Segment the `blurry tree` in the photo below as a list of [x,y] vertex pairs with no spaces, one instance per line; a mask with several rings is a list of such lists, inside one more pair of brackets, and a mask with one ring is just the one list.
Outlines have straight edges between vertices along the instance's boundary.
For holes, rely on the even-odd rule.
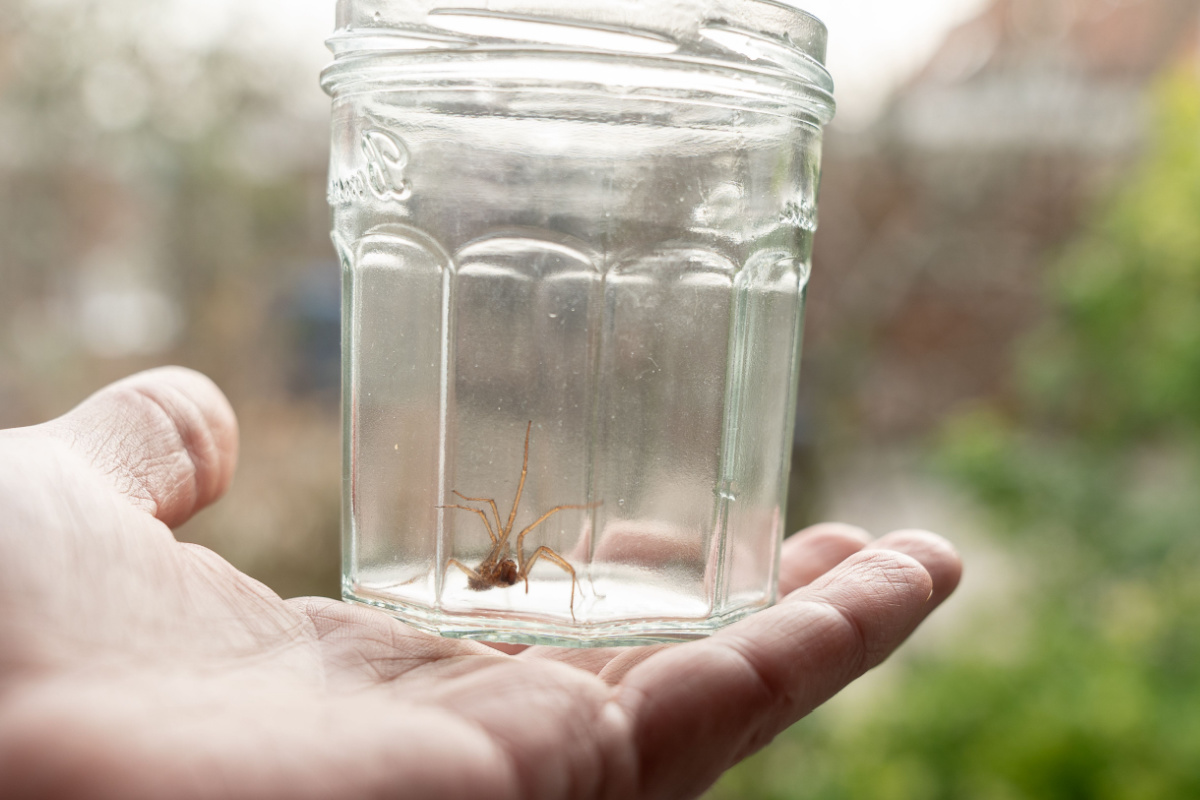
[[1018,392],[1001,406],[979,409],[951,423],[940,456],[945,468],[990,509],[1010,548],[1024,565],[1017,608],[998,608],[954,649],[911,657],[892,668],[891,683],[848,721],[820,712],[728,777],[713,797],[983,800],[1089,798],[1146,800],[1200,797],[1200,299],[1200,85],[1194,72],[1169,78],[1158,88],[1156,129],[1144,162],[1061,257],[1048,282],[1050,322],[1025,343]]

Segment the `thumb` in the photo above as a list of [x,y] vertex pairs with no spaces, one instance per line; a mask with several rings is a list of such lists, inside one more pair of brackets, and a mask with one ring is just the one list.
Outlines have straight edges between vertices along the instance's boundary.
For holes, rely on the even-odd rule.
[[236,417],[226,398],[211,380],[197,372],[179,367],[167,367],[137,374],[100,390],[66,415],[32,430],[63,440],[110,480],[119,493],[169,526],[178,526],[223,494],[231,483],[237,458],[238,434]]

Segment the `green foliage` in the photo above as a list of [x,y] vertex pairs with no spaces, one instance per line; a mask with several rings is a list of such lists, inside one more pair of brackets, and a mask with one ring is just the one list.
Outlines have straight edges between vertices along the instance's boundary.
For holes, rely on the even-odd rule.
[[1016,410],[1006,416],[987,408],[953,421],[942,454],[946,465],[998,516],[1005,531],[1039,537],[1056,534],[1085,551],[1106,574],[1157,569],[1169,555],[1195,554],[1188,527],[1200,514],[1200,398],[1200,87],[1193,78],[1175,77],[1160,87],[1154,137],[1143,165],[1079,240],[1069,247],[1048,283],[1053,312],[1047,326],[1024,345],[1022,392]]
[[892,684],[871,697],[870,709],[848,720],[820,711],[727,778],[713,794],[718,798],[854,798],[858,800],[1013,800],[1083,798],[1110,800],[1200,797],[1200,294],[1200,86],[1194,77],[1178,76],[1159,87],[1154,134],[1143,163],[1056,264],[1047,287],[1051,320],[1024,345],[1017,398],[1004,409],[980,408],[951,422],[937,456],[946,471],[993,513],[1000,541],[1018,567],[1017,609],[999,608],[957,647],[892,666]]
[[1091,441],[1111,440],[1120,446],[1150,433],[1192,434],[1200,430],[1200,256],[1200,97],[1194,80],[1180,77],[1168,81],[1159,92],[1159,112],[1152,146],[1142,170],[1099,217],[1097,223],[1066,254],[1050,288],[1059,310],[1052,326],[1032,342],[1027,363],[1027,401],[1023,423],[1043,429],[1050,425]]

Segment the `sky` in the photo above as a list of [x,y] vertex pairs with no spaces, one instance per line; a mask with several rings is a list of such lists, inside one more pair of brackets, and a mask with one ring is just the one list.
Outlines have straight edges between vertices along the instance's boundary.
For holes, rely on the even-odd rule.
[[987,0],[797,0],[786,0],[787,4],[802,8],[822,20],[829,30],[828,66],[834,78],[839,120],[849,125],[866,123],[876,113],[890,92],[921,67],[951,29],[975,15],[988,4]]

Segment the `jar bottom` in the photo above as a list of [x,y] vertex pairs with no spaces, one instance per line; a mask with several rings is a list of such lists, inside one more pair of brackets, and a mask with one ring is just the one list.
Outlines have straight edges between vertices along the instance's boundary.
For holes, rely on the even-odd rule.
[[583,622],[570,620],[550,621],[544,617],[524,618],[509,611],[459,613],[412,604],[371,592],[347,587],[342,593],[345,601],[379,609],[422,631],[448,637],[509,644],[562,646],[579,648],[646,645],[688,641],[706,637],[731,624],[772,604],[764,599],[735,606],[702,618],[646,617]]

